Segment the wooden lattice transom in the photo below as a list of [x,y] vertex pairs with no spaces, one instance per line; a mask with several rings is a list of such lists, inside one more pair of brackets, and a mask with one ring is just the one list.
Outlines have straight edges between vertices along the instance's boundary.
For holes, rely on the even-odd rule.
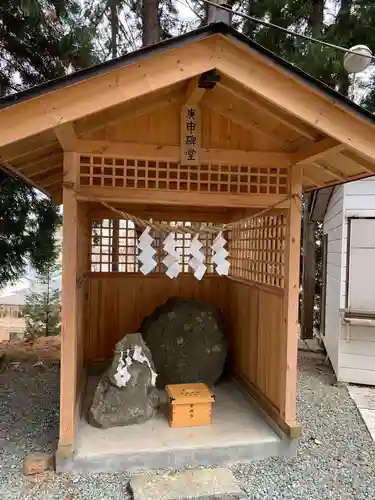
[[[133,222],[126,220],[100,219],[93,219],[91,234],[91,272],[118,272],[135,273],[140,272],[141,263],[137,260],[139,252],[137,246],[138,239],[142,231],[136,229]],[[190,234],[176,232],[175,236],[177,249],[180,255],[179,261],[183,273],[192,272],[188,264],[190,259],[189,248],[192,237]],[[214,267],[212,260],[213,252],[211,248],[214,236],[208,233],[202,233],[199,239],[203,245],[201,250],[205,256],[205,263],[207,267],[207,273],[214,273]],[[154,239],[153,246],[156,251],[155,259],[157,263],[155,271],[164,273],[166,269],[162,261],[166,255],[161,244],[166,236],[151,230],[151,235]],[[190,226],[196,229],[208,223],[201,222],[176,222],[167,222],[171,225]]]
[[284,167],[262,167],[247,165],[215,164],[188,165],[183,166],[176,162],[170,162],[145,159],[130,159],[91,155],[80,155],[80,185],[84,186],[147,189],[151,190],[156,189],[218,193],[249,194],[288,194],[288,169]]
[[267,285],[271,285],[279,287],[284,287],[284,261],[286,226],[286,218],[284,214],[278,215],[268,215],[252,219],[245,222],[231,232],[229,240],[230,265],[230,275],[234,277],[257,282]]

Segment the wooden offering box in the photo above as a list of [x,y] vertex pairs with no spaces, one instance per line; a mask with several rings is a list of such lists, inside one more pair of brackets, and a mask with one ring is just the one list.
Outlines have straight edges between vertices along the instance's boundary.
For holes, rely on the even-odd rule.
[[167,385],[166,390],[168,394],[170,403],[169,414],[169,422],[171,427],[183,427],[209,425],[212,423],[211,412],[212,403],[214,402],[214,395],[204,383],[197,383],[195,384],[185,384]]

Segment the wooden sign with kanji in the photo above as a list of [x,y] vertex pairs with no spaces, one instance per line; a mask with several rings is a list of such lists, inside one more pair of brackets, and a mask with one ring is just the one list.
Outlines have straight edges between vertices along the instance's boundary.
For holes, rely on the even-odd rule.
[[197,165],[200,163],[201,129],[200,110],[198,106],[185,106],[182,108],[181,119],[181,165]]

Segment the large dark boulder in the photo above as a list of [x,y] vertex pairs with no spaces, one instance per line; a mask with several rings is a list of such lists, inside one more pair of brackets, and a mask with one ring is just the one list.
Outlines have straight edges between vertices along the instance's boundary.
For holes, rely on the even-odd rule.
[[103,428],[141,423],[153,417],[158,407],[158,391],[155,387],[155,369],[150,352],[143,340],[140,333],[126,335],[116,346],[113,360],[111,365],[101,378],[95,392],[89,411],[88,420],[91,425]]
[[161,388],[168,384],[189,383],[202,382],[212,386],[223,372],[227,351],[227,340],[224,327],[218,311],[215,307],[207,303],[177,298],[171,298],[164,304],[160,306],[149,316],[145,318],[140,328],[144,339],[150,350],[158,375],[157,386]]

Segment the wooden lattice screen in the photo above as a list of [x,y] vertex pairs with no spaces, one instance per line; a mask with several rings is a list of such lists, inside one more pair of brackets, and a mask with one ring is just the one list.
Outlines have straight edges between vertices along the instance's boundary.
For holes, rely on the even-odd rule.
[[[101,219],[92,219],[91,247],[91,272],[120,272],[135,273],[140,271],[140,264],[138,260],[138,254],[137,241],[142,231],[137,230],[131,221],[123,220]],[[177,246],[180,256],[180,262],[183,273],[191,272],[188,263],[191,257],[189,254],[189,248],[192,236],[188,234],[176,232],[175,235]],[[165,267],[162,261],[166,255],[163,250],[162,243],[165,236],[160,233],[150,231],[154,241],[153,245],[156,251],[155,259],[157,262],[157,266],[154,272],[165,272]],[[214,273],[214,267],[211,259],[213,253],[211,247],[213,240],[212,234],[202,234],[199,239],[203,244],[202,251],[205,256],[205,261],[207,268],[207,273]],[[183,226],[193,226],[197,228],[207,223],[187,222],[169,222],[167,224]]]
[[257,282],[278,287],[284,287],[284,261],[286,226],[286,216],[281,214],[279,215],[267,215],[246,221],[242,225],[231,231],[229,241],[230,265],[230,275],[234,277]]
[[213,193],[256,194],[287,194],[288,186],[288,168],[262,167],[247,165],[215,164],[208,164],[183,166],[176,162],[171,162],[142,159],[134,159],[118,158],[95,155],[80,155],[80,186],[128,188],[154,190],[158,189],[207,192]]

